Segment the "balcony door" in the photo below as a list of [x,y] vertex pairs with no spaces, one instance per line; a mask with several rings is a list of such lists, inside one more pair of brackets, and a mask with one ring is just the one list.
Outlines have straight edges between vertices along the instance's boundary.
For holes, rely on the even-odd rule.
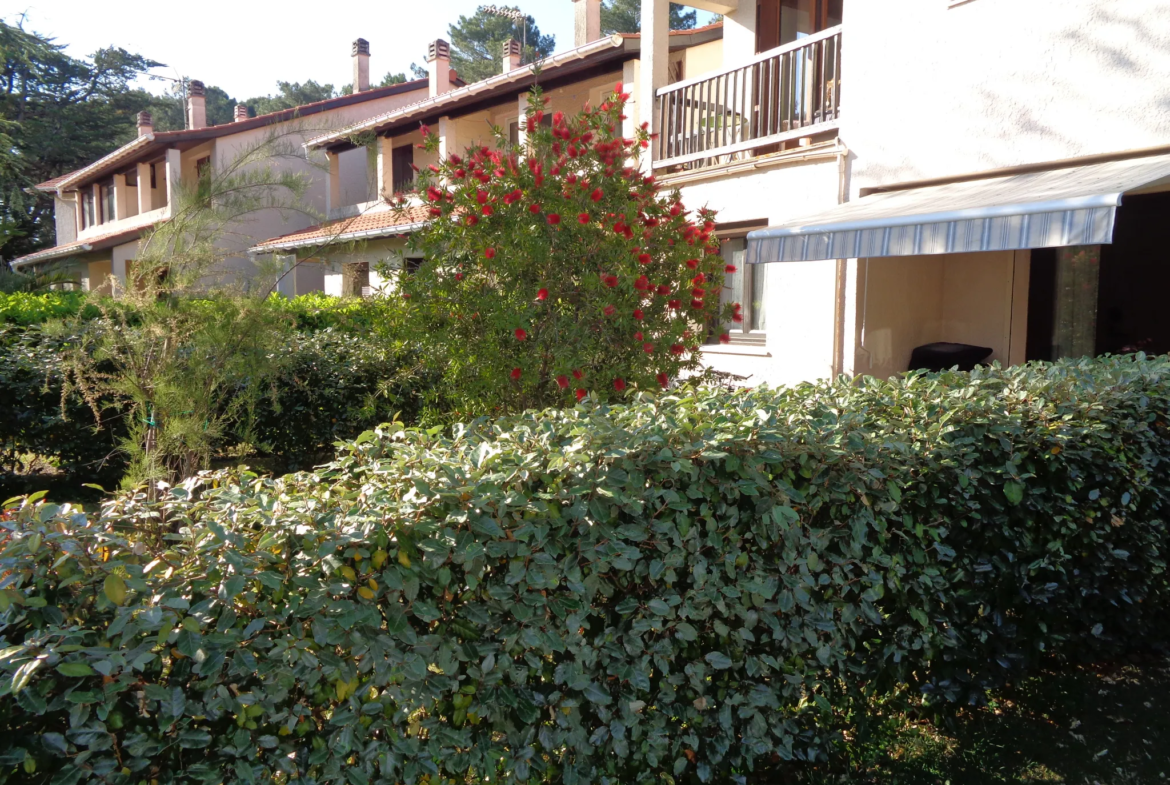
[[843,0],[757,0],[756,35],[756,53],[763,52],[841,24]]

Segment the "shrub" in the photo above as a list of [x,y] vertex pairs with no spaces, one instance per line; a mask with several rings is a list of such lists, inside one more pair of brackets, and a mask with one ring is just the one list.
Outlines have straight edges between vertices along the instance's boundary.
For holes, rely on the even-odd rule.
[[16,511],[2,552],[1,761],[30,781],[254,782],[297,777],[304,782],[518,782],[609,783],[776,782],[775,761],[820,759],[839,740],[852,699],[908,683],[941,701],[981,701],[987,689],[1027,672],[1043,655],[1115,650],[1148,638],[1166,610],[1169,361],[1138,356],[892,381],[856,380],[779,391],[683,393],[614,407],[588,406],[473,424],[448,434],[387,428],[361,437],[320,472],[269,479],[245,472],[203,475],[155,503],[123,494],[94,515],[29,500]]
[[[76,316],[82,309],[86,302],[86,293],[78,291],[50,291],[46,292],[16,292],[8,293],[0,292],[0,324],[32,325],[50,320]],[[99,314],[98,309],[90,307],[85,310],[85,317],[92,318]]]
[[[542,126],[544,100],[539,89],[533,89],[526,117],[527,148],[512,148],[497,128],[499,149],[471,148],[463,158],[454,154],[420,174],[418,189],[425,193],[435,219],[411,237],[428,261],[415,274],[401,274],[401,289],[409,304],[408,331],[445,377],[445,388],[463,410],[494,414],[573,403],[586,393],[598,400],[621,399],[637,390],[658,390],[684,372],[701,372],[698,345],[704,342],[709,325],[741,317],[719,304],[725,269],[714,235],[713,213],[702,209],[692,216],[680,202],[677,190],[667,195],[638,169],[639,154],[650,134],[639,129],[631,139],[620,136],[625,94],[614,94],[598,108],[570,118],[558,111]],[[424,147],[437,154],[440,137],[425,131]]]

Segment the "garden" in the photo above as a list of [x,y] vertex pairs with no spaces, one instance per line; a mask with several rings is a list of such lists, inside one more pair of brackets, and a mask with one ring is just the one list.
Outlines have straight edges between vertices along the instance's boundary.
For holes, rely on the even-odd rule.
[[619,136],[623,95],[575,118],[557,114],[546,126],[539,90],[528,109],[529,150],[478,147],[419,173],[418,192],[436,220],[414,240],[428,261],[416,272],[397,271],[394,295],[370,300],[282,299],[251,288],[200,286],[219,253],[209,231],[299,185],[241,170],[192,195],[190,212],[147,240],[140,286],[115,299],[63,292],[0,295],[0,378],[6,493],[0,547],[0,781],[46,783],[621,783],[1156,781],[1170,765],[1159,734],[1167,729],[1167,505],[1170,499],[1170,359],[1137,355],[749,390],[725,389],[703,372],[696,347],[741,317],[718,301],[725,269],[711,213],[691,210],[631,165],[648,135]]

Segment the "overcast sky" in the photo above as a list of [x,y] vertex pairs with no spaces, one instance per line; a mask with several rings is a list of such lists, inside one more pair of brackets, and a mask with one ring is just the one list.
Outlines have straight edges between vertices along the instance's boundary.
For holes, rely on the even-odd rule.
[[[274,92],[277,80],[302,82],[310,79],[339,86],[352,80],[350,44],[358,36],[371,41],[371,81],[378,82],[386,72],[408,72],[411,61],[424,66],[427,42],[446,35],[448,23],[474,12],[483,0],[313,0],[196,0],[192,2],[101,2],[97,0],[0,0],[0,17],[13,24],[23,11],[27,14],[25,29],[56,38],[72,56],[85,56],[102,47],[119,46],[168,65],[156,71],[167,76],[185,75],[222,88],[238,100]],[[535,18],[543,33],[556,35],[558,51],[571,48],[573,41],[572,0],[512,0]],[[144,85],[159,93],[163,82]],[[700,25],[710,15],[700,13]]]

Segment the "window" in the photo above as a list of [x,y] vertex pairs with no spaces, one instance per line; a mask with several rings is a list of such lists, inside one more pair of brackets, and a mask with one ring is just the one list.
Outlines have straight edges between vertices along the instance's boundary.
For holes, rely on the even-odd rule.
[[756,44],[758,53],[792,42],[841,24],[843,17],[843,0],[759,0],[757,7]]
[[767,325],[766,312],[768,265],[746,265],[746,236],[724,240],[722,247],[722,254],[724,262],[735,267],[737,272],[725,275],[724,287],[720,297],[720,304],[742,303],[743,323],[730,322],[721,326],[729,335],[734,343],[764,343]]
[[86,188],[80,192],[81,206],[81,228],[85,229],[96,225],[96,206],[95,199],[92,188]]
[[99,186],[101,205],[100,203],[101,213],[99,219],[100,224],[115,220],[116,216],[115,193],[112,178]]
[[127,187],[137,187],[138,180],[137,179],[137,170],[135,167],[124,174]]
[[393,173],[393,179],[392,188],[395,193],[403,193],[413,189],[414,173],[412,166],[414,162],[413,145],[409,144],[393,149],[391,158]]

